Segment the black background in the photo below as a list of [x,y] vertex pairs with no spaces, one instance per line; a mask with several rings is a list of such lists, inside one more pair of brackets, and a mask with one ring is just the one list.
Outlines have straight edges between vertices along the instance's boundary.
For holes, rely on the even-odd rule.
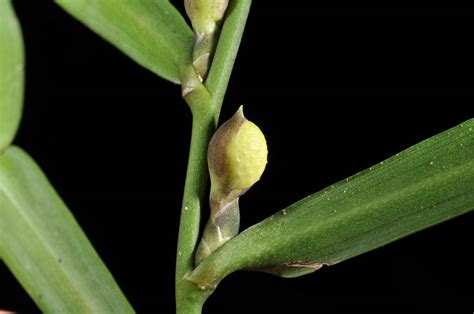
[[[318,2],[318,7],[299,2],[255,1],[221,115],[226,120],[243,102],[247,117],[259,125],[266,135],[269,147],[269,163],[262,180],[241,199],[242,225],[246,228],[303,197],[370,166],[424,139],[473,117],[474,50],[471,46],[474,24],[472,8],[368,8],[323,7],[342,2]],[[15,4],[23,29],[26,43],[27,77],[24,117],[16,142],[33,156],[69,206],[134,307],[139,312],[172,312],[174,307],[174,260],[180,208],[190,134],[190,112],[180,97],[180,89],[142,68],[69,16],[52,2],[16,0]],[[471,213],[382,248],[304,277],[290,280],[259,273],[239,272],[224,280],[205,306],[207,313],[264,313],[417,312],[438,310],[454,313],[473,313],[473,285],[472,232],[474,217]],[[39,311],[4,265],[0,265],[0,307],[21,312]],[[181,1],[173,1],[182,9]]]

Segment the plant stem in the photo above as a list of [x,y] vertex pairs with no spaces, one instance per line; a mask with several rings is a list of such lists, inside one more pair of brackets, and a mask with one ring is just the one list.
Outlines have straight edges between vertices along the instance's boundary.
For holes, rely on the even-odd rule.
[[[212,113],[200,114],[193,114],[193,120],[191,141],[187,172],[182,207],[178,243],[178,247],[176,269],[176,283],[182,279],[193,269],[194,257],[194,251],[198,240],[201,209],[203,203],[206,184],[208,179],[207,170],[207,146],[215,128]],[[195,103],[192,105],[199,105]]]
[[230,2],[225,20],[218,43],[210,71],[207,79],[205,83],[206,88],[212,96],[212,107],[214,111],[214,117],[216,124],[218,120],[227,87],[241,41],[250,9],[252,0],[234,0]]
[[[210,72],[205,84],[200,86],[185,96],[186,101],[190,107],[193,114],[193,123],[189,158],[183,198],[178,245],[176,269],[176,300],[178,313],[200,313],[203,303],[212,292],[212,290],[203,290],[192,283],[184,279],[193,269],[194,253],[199,234],[200,218],[201,207],[205,200],[204,192],[208,180],[207,167],[207,146],[217,123],[221,107],[238,50],[249,11],[251,0],[234,0],[229,7],[219,40]],[[182,81],[183,87],[189,83]]]
[[200,314],[203,306],[206,300],[213,291],[198,289],[195,284],[187,280],[182,280],[178,285],[176,291],[176,310],[178,314]]

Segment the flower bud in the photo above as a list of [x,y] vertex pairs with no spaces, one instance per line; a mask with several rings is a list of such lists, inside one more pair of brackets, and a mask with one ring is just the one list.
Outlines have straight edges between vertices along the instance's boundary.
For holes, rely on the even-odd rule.
[[246,192],[251,186],[259,180],[265,168],[267,161],[267,148],[265,138],[258,126],[244,118],[242,105],[231,119],[224,123],[216,132],[209,143],[208,154],[208,163],[211,180],[211,187],[210,200],[211,214],[196,253],[196,264],[200,263],[208,256],[223,244],[238,234],[240,221],[240,217],[238,201],[240,196]]
[[185,9],[191,21],[195,34],[195,43],[193,51],[193,61],[192,63],[201,81],[204,81],[209,71],[214,52],[217,44],[220,24],[224,16],[227,9],[229,0],[185,0]]
[[225,198],[227,202],[231,201],[244,193],[254,184],[259,180],[265,168],[267,161],[267,147],[265,137],[259,128],[253,123],[247,120],[243,114],[243,107],[241,106],[231,119],[224,123],[215,133],[210,142],[208,152],[208,163],[211,179],[211,199],[219,198],[220,199]]
[[229,0],[185,0],[185,9],[187,14],[191,20],[194,30],[199,33],[213,33],[217,25],[223,18],[227,8]]

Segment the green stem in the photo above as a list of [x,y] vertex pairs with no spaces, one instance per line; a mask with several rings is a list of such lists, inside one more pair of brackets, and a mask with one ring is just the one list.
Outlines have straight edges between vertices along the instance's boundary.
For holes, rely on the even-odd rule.
[[194,257],[194,251],[198,240],[201,209],[205,196],[205,189],[208,178],[207,171],[207,146],[215,128],[215,125],[211,114],[204,114],[200,115],[194,114],[190,149],[187,172],[184,191],[178,240],[178,246],[176,270],[176,283],[182,279],[193,269]]
[[216,124],[218,120],[225,94],[241,41],[252,2],[251,0],[232,0],[227,10],[227,15],[224,22],[221,33],[213,60],[211,69],[205,82],[205,86],[212,96],[212,106],[214,113],[214,117]]
[[197,288],[195,284],[187,280],[182,280],[178,285],[176,289],[176,310],[178,314],[200,314],[203,306],[206,300],[213,291],[208,290],[204,290]]
[[[250,7],[251,0],[234,0],[229,7],[216,50],[213,62],[205,85],[196,86],[196,81],[190,82],[183,82],[185,98],[193,114],[193,121],[190,151],[182,205],[176,268],[176,300],[178,313],[200,313],[202,305],[213,290],[203,290],[185,279],[193,270],[194,253],[199,235],[200,215],[202,205],[205,199],[204,192],[208,178],[207,169],[207,147],[213,132],[217,124],[220,111],[234,63],[240,44]],[[183,76],[189,77],[189,68]]]

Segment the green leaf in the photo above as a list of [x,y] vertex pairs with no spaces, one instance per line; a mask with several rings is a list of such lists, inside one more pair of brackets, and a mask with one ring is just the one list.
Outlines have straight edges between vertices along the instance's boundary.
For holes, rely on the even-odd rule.
[[23,101],[24,73],[24,50],[21,29],[11,4],[10,0],[0,0],[0,153],[10,145],[13,140],[18,128],[21,117]]
[[241,269],[254,269],[268,271],[286,277],[292,277],[305,274],[317,269],[322,265],[332,265],[376,248],[423,229],[468,212],[474,209],[474,118],[460,125],[422,142],[354,176],[333,185],[296,203],[243,232],[223,246],[201,264],[188,279],[200,286],[211,288],[220,280],[231,272]]
[[55,0],[60,6],[95,32],[110,42],[131,58],[144,67],[164,78],[175,83],[180,83],[180,72],[182,68],[192,63],[192,52],[194,41],[194,35],[182,16],[168,0]]
[[60,313],[128,313],[133,311],[114,280],[67,208],[39,168],[27,154],[17,147],[9,147],[0,158],[0,256],[26,290],[43,312]]

